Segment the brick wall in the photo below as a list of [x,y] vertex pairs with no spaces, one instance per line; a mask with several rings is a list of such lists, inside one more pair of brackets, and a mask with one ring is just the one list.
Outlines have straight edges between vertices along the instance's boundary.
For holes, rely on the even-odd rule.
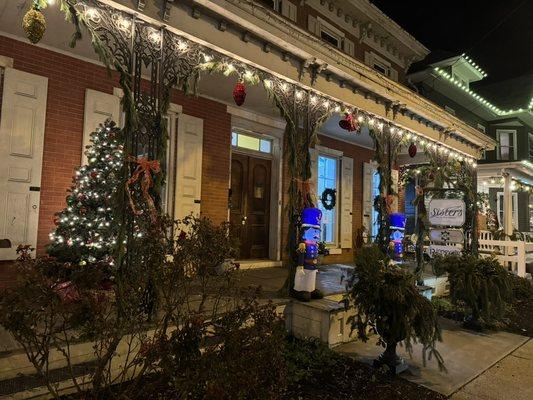
[[[37,251],[42,254],[48,239],[49,232],[54,228],[53,219],[54,213],[62,209],[65,205],[66,190],[70,187],[74,170],[79,165],[81,158],[83,129],[85,92],[88,88],[111,94],[114,87],[119,87],[117,74],[110,76],[104,67],[2,36],[0,36],[0,55],[14,58],[14,69],[48,77],[48,92],[43,159]],[[227,211],[227,192],[229,177],[230,125],[230,115],[226,113],[224,105],[202,98],[189,98],[175,90],[171,101],[182,105],[185,113],[204,119],[204,140],[202,190],[202,212],[218,222],[226,219]]]

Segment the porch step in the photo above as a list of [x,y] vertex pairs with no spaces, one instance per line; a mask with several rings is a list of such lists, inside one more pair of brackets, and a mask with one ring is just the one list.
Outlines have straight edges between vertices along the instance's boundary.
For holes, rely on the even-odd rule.
[[285,311],[286,325],[288,331],[297,337],[302,338],[316,338],[327,344],[331,347],[354,340],[356,336],[356,331],[352,332],[349,318],[355,315],[355,308],[345,309],[343,304],[328,298],[317,300],[306,303],[293,300],[287,307]]

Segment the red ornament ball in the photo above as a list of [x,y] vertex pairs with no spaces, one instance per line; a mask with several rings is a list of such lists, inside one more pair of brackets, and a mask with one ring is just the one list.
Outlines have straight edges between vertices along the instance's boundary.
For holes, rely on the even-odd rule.
[[246,90],[245,86],[242,82],[238,82],[235,86],[233,92],[233,97],[236,104],[236,105],[240,106],[245,103],[244,102],[246,97]]
[[408,153],[411,158],[415,157],[417,153],[417,145],[416,147],[415,143],[411,143],[411,144],[408,149]]
[[94,171],[93,170],[90,174],[91,178],[95,179],[96,177],[97,179],[98,173],[99,172]]

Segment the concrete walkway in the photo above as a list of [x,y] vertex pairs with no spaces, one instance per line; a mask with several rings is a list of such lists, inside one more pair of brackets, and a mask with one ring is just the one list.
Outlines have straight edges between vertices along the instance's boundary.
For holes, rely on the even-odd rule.
[[[424,368],[423,364],[420,345],[415,345],[412,360],[402,347],[398,353],[406,359],[411,368],[401,375],[406,379],[457,400],[474,400],[533,399],[533,380],[531,376],[533,369],[533,342],[530,338],[503,332],[478,333],[462,330],[458,324],[442,318],[443,340],[437,347],[444,359],[448,372],[440,372],[435,360],[430,360]],[[377,336],[372,338],[367,344],[358,341],[339,346],[336,350],[370,364],[374,358],[382,352],[382,348],[376,345]]]

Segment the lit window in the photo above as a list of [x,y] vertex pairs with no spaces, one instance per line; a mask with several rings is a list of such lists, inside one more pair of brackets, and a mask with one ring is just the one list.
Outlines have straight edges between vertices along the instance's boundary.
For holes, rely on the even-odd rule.
[[[325,189],[332,189],[337,190],[338,159],[337,158],[320,155],[318,157],[318,172],[317,193],[319,196],[323,193]],[[327,211],[319,200],[319,208],[322,212],[321,240],[328,244],[335,244],[337,240],[337,217],[336,208]]]
[[516,131],[501,130],[497,130],[498,152],[498,159],[501,160],[511,161],[515,159],[515,139]]
[[233,147],[241,148],[256,151],[263,153],[272,153],[272,140],[244,134],[242,133],[232,132],[231,143]]

